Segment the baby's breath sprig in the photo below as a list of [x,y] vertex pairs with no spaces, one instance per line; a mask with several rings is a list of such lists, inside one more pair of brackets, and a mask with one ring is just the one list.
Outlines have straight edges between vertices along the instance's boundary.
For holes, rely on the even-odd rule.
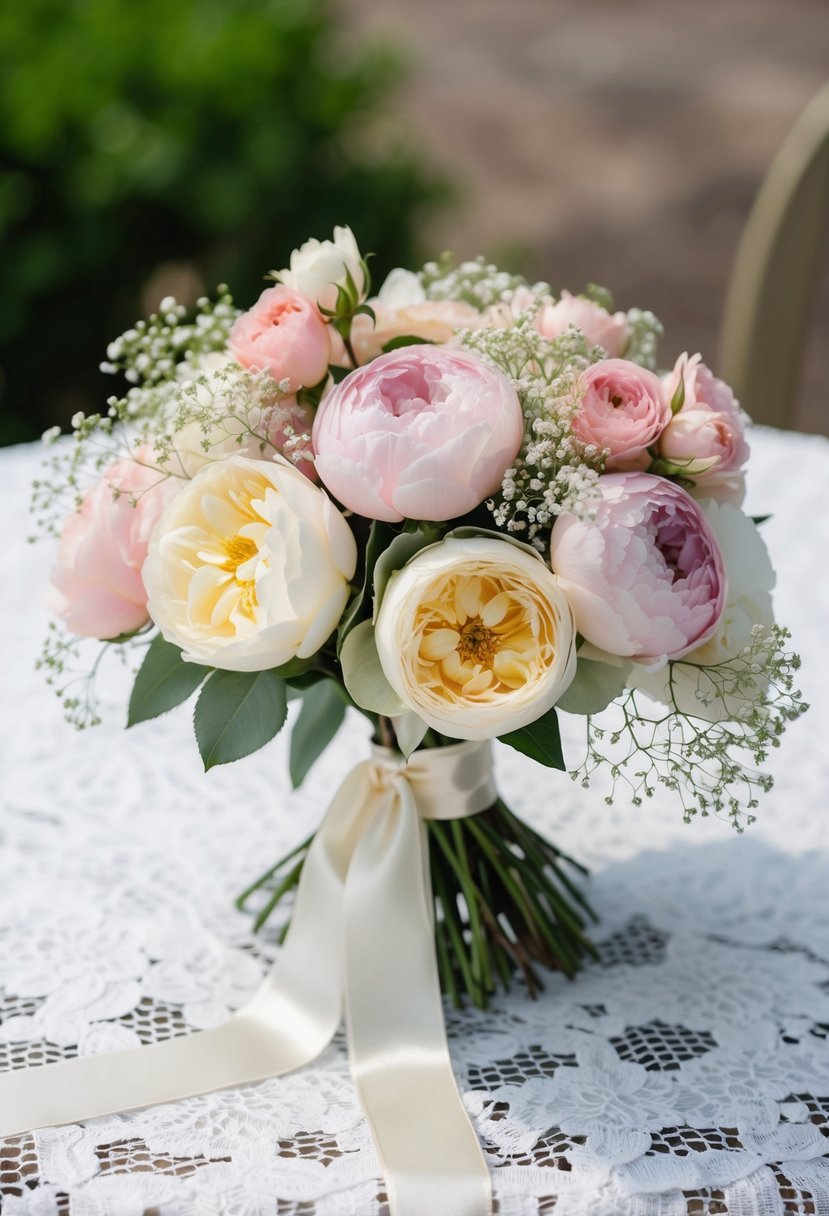
[[462,338],[464,346],[484,356],[513,379],[523,409],[525,433],[517,459],[505,472],[500,493],[488,503],[497,525],[544,551],[548,547],[550,530],[558,513],[589,514],[603,463],[603,452],[580,444],[572,433],[572,418],[578,403],[577,379],[581,371],[604,354],[599,348],[588,348],[582,334],[574,327],[552,342],[538,334],[530,311],[521,315],[512,328],[464,331]]
[[439,260],[426,263],[420,272],[420,278],[428,299],[441,300],[460,300],[471,305],[480,311],[497,304],[509,301],[519,288],[529,289],[539,299],[550,292],[549,284],[541,283],[530,286],[522,276],[501,270],[481,257],[455,265],[452,255],[444,254]]
[[675,701],[660,710],[635,687],[603,713],[600,724],[592,717],[587,718],[587,753],[582,765],[570,775],[587,787],[598,769],[609,771],[612,786],[605,802],[613,804],[619,785],[626,785],[636,807],[660,784],[679,795],[686,823],[696,815],[725,815],[739,832],[754,821],[758,794],[772,789],[773,777],[759,770],[791,721],[795,720],[808,709],[793,681],[801,660],[786,648],[790,632],[777,624],[766,629],[755,625],[751,641],[736,658],[714,665],[698,665],[680,660],[671,664],[668,686],[673,693],[675,678],[696,672],[700,715],[688,711]]
[[145,320],[141,320],[109,344],[106,361],[101,364],[101,371],[110,374],[121,372],[130,384],[155,384],[175,377],[177,364],[181,362],[191,362],[199,356],[225,349],[230,329],[239,314],[228,288],[225,284],[218,286],[216,299],[198,298],[194,319],[186,321],[188,309],[171,297],[164,297],[158,311]]
[[664,332],[662,324],[652,312],[632,307],[627,313],[627,318],[630,334],[624,353],[624,357],[650,370],[655,370],[657,366],[658,343]]
[[[102,643],[68,633],[55,622],[50,622],[35,668],[45,673],[45,682],[54,692],[61,703],[66,721],[79,731],[99,725],[102,721],[96,683],[100,668],[106,658],[115,655],[123,662],[127,662],[134,651],[137,639],[147,633],[147,628],[130,637]],[[83,657],[92,645],[98,647],[96,656],[91,664]]]

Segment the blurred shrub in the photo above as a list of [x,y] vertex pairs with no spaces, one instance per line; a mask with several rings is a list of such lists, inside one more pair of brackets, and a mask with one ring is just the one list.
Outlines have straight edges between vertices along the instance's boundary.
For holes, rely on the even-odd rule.
[[291,248],[309,235],[328,236],[334,223],[351,223],[362,249],[377,251],[376,274],[412,257],[416,219],[443,194],[441,185],[408,153],[368,151],[364,123],[379,113],[400,69],[394,57],[379,48],[344,49],[327,0],[32,0],[0,9],[0,188],[0,259],[4,288],[0,295],[0,442],[29,438],[78,409],[100,408],[114,383],[96,371],[107,343],[179,279],[192,294],[226,280],[241,304],[254,300],[266,270],[284,265]]

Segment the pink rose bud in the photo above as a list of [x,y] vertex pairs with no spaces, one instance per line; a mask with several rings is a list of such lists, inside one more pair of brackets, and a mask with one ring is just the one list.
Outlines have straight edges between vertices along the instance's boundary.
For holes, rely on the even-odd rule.
[[565,333],[570,325],[574,325],[582,331],[588,346],[598,345],[604,348],[611,358],[621,354],[628,342],[630,330],[625,312],[611,314],[598,304],[586,298],[572,295],[566,291],[562,291],[559,301],[544,304],[537,315],[536,328],[543,337],[553,340]]
[[554,523],[551,544],[551,564],[574,611],[577,629],[590,643],[613,655],[628,656],[654,667],[683,655],[709,639],[717,629],[723,610],[727,585],[723,556],[708,520],[696,502],[676,484],[661,477],[643,473],[619,473],[599,478],[601,496],[592,520],[565,514]]
[[581,399],[573,420],[573,432],[581,442],[609,451],[606,466],[610,472],[646,468],[651,461],[646,448],[655,443],[671,419],[670,401],[661,380],[655,374],[627,360],[614,358],[599,361],[586,369],[579,378],[578,389]]
[[743,419],[739,405],[728,385],[715,377],[697,354],[690,358],[684,353],[664,380],[670,400],[680,391],[684,380],[684,400],[659,439],[659,455],[677,466],[677,471],[697,483],[700,494],[739,503],[744,495],[744,478],[741,470],[750,456]]
[[335,498],[357,514],[396,523],[405,518],[446,521],[469,512],[499,488],[504,473],[517,455],[523,438],[523,415],[517,394],[509,378],[471,352],[421,344],[390,352],[350,374],[323,399],[317,411],[312,436],[317,473]]
[[64,521],[57,556],[51,575],[50,606],[71,633],[106,640],[138,629],[148,621],[147,596],[140,572],[148,550],[150,535],[158,519],[185,482],[128,459],[116,461],[85,496],[79,510]]
[[288,380],[290,393],[300,388],[316,386],[323,378],[328,370],[330,345],[328,328],[315,305],[297,292],[281,286],[264,289],[255,306],[237,318],[229,334],[228,346],[235,359],[243,366],[252,370],[266,372],[278,383]]

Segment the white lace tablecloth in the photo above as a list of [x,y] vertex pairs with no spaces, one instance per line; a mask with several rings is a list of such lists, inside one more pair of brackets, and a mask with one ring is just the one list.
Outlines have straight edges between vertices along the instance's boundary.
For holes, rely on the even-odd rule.
[[[779,573],[778,609],[804,659],[801,686],[814,708],[789,733],[775,759],[776,788],[762,801],[759,822],[741,837],[715,819],[686,826],[669,795],[641,807],[605,806],[600,783],[588,792],[502,748],[497,755],[499,785],[516,808],[595,870],[588,891],[602,918],[595,934],[602,958],[571,983],[552,975],[540,1000],[532,1002],[518,989],[486,1013],[446,1011],[456,1074],[490,1162],[500,1216],[818,1216],[829,1213],[829,668],[825,652],[829,598],[829,441],[762,430],[755,435],[749,509],[775,514],[763,528]],[[186,710],[124,733],[125,672],[108,673],[106,724],[78,735],[63,723],[59,705],[32,667],[47,619],[41,602],[51,546],[26,544],[28,487],[41,455],[35,447],[0,452],[0,492],[3,498],[0,870],[0,1069],[34,1066],[80,1054],[140,1045],[217,1024],[251,995],[273,956],[276,927],[256,939],[232,899],[253,876],[315,826],[344,771],[367,746],[366,724],[355,717],[298,794],[289,792],[282,739],[243,763],[202,774]],[[4,1216],[375,1216],[386,1211],[378,1163],[352,1088],[342,1039],[313,1066],[279,1081],[0,1142],[0,1207]],[[564,737],[575,755],[580,723],[571,719]]]

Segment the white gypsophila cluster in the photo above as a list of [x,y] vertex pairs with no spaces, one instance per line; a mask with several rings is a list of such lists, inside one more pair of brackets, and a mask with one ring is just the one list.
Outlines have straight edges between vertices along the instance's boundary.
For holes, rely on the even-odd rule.
[[[611,788],[605,802],[611,805],[619,785],[626,785],[636,807],[660,785],[676,793],[681,801],[685,820],[713,814],[727,817],[738,831],[753,822],[758,794],[772,788],[773,778],[756,767],[765,762],[771,749],[779,747],[784,728],[808,709],[793,681],[801,663],[799,657],[786,649],[791,633],[779,625],[753,627],[750,641],[735,657],[714,665],[698,665],[679,659],[668,665],[672,673],[681,668],[685,677],[697,666],[699,715],[675,704],[659,705],[633,687],[598,718],[587,717],[587,754],[580,768],[570,773],[586,787],[598,770],[610,772]],[[724,716],[710,715],[712,698],[721,700]]]
[[664,332],[662,324],[652,312],[632,307],[626,313],[630,336],[624,352],[624,357],[649,370],[655,370],[657,366],[658,343]]
[[503,271],[482,257],[456,265],[448,254],[439,260],[426,263],[419,274],[427,299],[461,301],[469,304],[481,311],[494,305],[510,301],[518,289],[528,290],[538,299],[550,293],[549,285],[540,283],[530,286],[522,276]]
[[462,335],[463,345],[489,360],[512,379],[521,403],[525,426],[521,449],[513,465],[505,471],[500,492],[488,505],[497,525],[544,551],[548,547],[550,530],[557,515],[565,512],[589,516],[605,454],[598,449],[580,444],[572,433],[572,418],[578,403],[577,379],[584,369],[606,353],[600,348],[588,348],[582,334],[573,327],[554,341],[542,338],[535,329],[531,310],[522,314],[511,328],[465,331]]
[[117,459],[133,459],[158,468],[160,477],[192,475],[200,460],[241,449],[251,454],[276,450],[273,440],[279,434],[281,451],[298,465],[310,458],[310,434],[297,424],[297,411],[281,407],[286,386],[276,385],[267,375],[248,372],[226,357],[227,335],[238,314],[227,288],[221,286],[216,301],[200,298],[192,320],[185,322],[186,309],[171,298],[163,300],[158,313],[138,323],[109,345],[105,372],[122,372],[131,385],[123,396],[110,395],[104,412],[77,412],[71,420],[72,442],[60,443],[60,428],[50,428],[43,436],[44,443],[53,449],[33,487],[32,508],[39,528],[48,534],[57,534],[64,519],[78,508],[88,487]]
[[215,302],[204,296],[196,302],[196,313],[191,321],[185,321],[188,309],[170,296],[162,300],[158,311],[145,320],[141,320],[110,343],[107,349],[107,360],[100,364],[101,371],[108,374],[122,373],[130,384],[150,384],[166,380],[175,375],[177,364],[210,352],[224,349],[230,329],[239,314],[226,285],[219,285]]

